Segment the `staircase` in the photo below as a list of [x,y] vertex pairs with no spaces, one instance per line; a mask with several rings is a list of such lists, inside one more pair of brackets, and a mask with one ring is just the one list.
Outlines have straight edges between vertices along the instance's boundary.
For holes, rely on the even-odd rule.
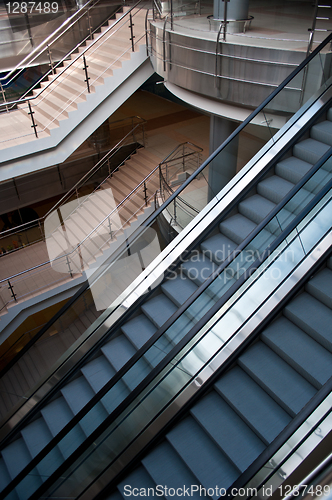
[[[297,297],[285,308],[283,317],[266,330],[259,340],[242,355],[236,367],[215,384],[215,391],[208,395],[191,410],[190,415],[169,433],[166,440],[142,461],[142,466],[130,480],[143,484],[166,484],[170,486],[196,484],[198,479],[204,487],[217,480],[228,486],[238,477],[300,410],[331,375],[331,343],[327,326],[332,321],[331,302],[331,259],[327,269],[322,271],[308,284],[304,293]],[[203,240],[192,256],[179,266],[176,276],[166,280],[150,294],[132,318],[121,325],[121,332],[105,343],[95,355],[83,365],[72,380],[62,387],[52,401],[43,407],[30,423],[22,429],[18,438],[3,449],[0,463],[3,485],[8,484],[91,399],[179,308],[221,263],[259,224],[332,145],[332,109],[309,130],[310,137],[298,141],[282,160],[278,161],[258,183],[255,190],[237,205],[237,211],[220,222],[211,235]],[[26,498],[62,463],[148,374],[214,304],[237,279],[236,273],[222,285],[216,280],[200,298],[201,311],[182,315],[179,330],[168,338],[161,337],[154,350],[149,350],[80,422],[75,428],[75,440],[69,435],[38,465],[34,475],[29,475],[24,483],[15,488],[18,498]],[[298,192],[281,212],[280,224],[285,228],[332,176],[331,165],[327,161],[307,185]],[[280,234],[280,226],[271,223],[255,239],[251,249],[259,254]],[[317,362],[309,363],[313,352],[317,353]],[[319,319],[312,313],[319,310]],[[235,390],[228,390],[235,384]]]
[[[19,109],[0,115],[0,130],[9,131],[0,143],[3,163],[37,152],[45,159],[37,159],[33,169],[50,166],[50,161],[60,163],[72,152],[72,148],[77,146],[77,141],[81,143],[118,108],[120,104],[136,90],[152,73],[152,66],[143,64],[149,61],[145,48],[145,23],[146,9],[134,8],[127,14],[117,14],[117,19],[109,22],[109,26],[104,28],[100,34],[95,34],[93,40],[86,42],[86,46],[79,48],[78,53],[71,55],[71,59],[64,62],[64,67],[55,69],[55,75],[50,75],[47,81],[41,83],[41,90],[34,91],[36,98],[29,101],[31,110],[27,102],[17,105]],[[47,149],[56,147],[62,141],[63,146],[62,151],[57,151],[57,158],[48,158]],[[133,27],[133,46],[131,42],[130,13]],[[27,158],[27,165],[21,168],[27,173],[26,168],[32,168]],[[69,135],[75,132],[75,140],[73,145],[73,136],[70,141]],[[107,112],[99,108],[102,103],[106,106]],[[3,173],[1,180],[5,180],[7,174]],[[85,119],[85,127],[79,127]],[[116,101],[111,101],[113,96]]]
[[[248,348],[238,359],[235,365],[215,382],[211,391],[196,403],[178,424],[174,425],[161,442],[145,455],[137,468],[118,484],[118,490],[109,496],[107,500],[119,500],[128,496],[128,488],[151,488],[156,489],[156,485],[166,485],[169,489],[196,486],[208,489],[217,487],[227,489],[253,462],[285,428],[332,375],[332,340],[330,327],[332,319],[332,261],[330,257],[326,267],[320,270],[305,286],[303,291],[289,302],[277,319],[266,328],[255,343]],[[201,498],[197,490],[193,497]]]
[[[150,174],[160,162],[160,158],[142,147],[109,177],[90,195],[68,203],[60,208],[62,216],[62,226],[56,213],[51,214],[44,224],[45,230],[47,247],[50,261],[70,252],[69,260],[60,259],[52,263],[53,269],[68,274],[68,263],[73,274],[86,270],[107,250],[114,249],[115,242],[145,210],[151,206],[151,201],[158,188],[158,172]],[[145,200],[144,185],[138,186],[147,177],[145,185],[147,200]],[[80,256],[75,248],[79,245]],[[58,227],[52,230],[55,223]]]

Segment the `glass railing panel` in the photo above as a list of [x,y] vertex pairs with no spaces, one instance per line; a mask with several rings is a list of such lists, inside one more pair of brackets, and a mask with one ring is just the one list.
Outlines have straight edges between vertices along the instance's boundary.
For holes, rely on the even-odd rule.
[[[77,494],[92,481],[86,477],[87,466],[86,459],[91,465],[90,472],[95,477],[108,464],[130,444],[165,406],[191,381],[193,377],[197,377],[201,369],[209,363],[217,353],[211,346],[215,345],[217,349],[227,341],[275,290],[300,263],[307,256],[303,249],[302,238],[307,231],[311,232],[310,225],[319,221],[329,219],[328,232],[331,225],[331,200],[332,190],[323,198],[321,207],[315,207],[308,216],[307,224],[302,229],[295,232],[289,245],[284,240],[279,246],[250,277],[241,288],[233,305],[225,311],[220,311],[181,351],[174,360],[165,367],[155,380],[148,385],[139,396],[110,426],[94,443],[93,447],[86,451],[83,457],[74,464],[61,478],[61,483],[66,477],[67,494]],[[321,232],[312,243],[311,250],[326,233],[326,228],[321,225]],[[80,478],[82,482],[73,489],[70,483],[72,473],[75,473],[75,479]],[[57,491],[56,487],[51,489],[53,494]],[[63,483],[60,488],[65,488]]]

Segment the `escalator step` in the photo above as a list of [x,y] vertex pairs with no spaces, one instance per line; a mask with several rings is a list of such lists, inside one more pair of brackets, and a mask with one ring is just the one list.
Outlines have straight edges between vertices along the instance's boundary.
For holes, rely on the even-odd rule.
[[315,387],[318,389],[332,376],[332,354],[291,322],[283,316],[273,323],[262,333],[261,337],[263,341],[291,366],[295,369]]
[[216,264],[209,259],[208,257],[201,253],[193,255],[188,262],[183,262],[181,265],[181,269],[186,276],[190,279],[198,286],[205,282],[205,281],[217,268]]
[[308,171],[312,168],[313,164],[306,162],[294,156],[285,159],[277,163],[275,167],[275,171],[277,175],[294,184],[297,184]]
[[315,388],[301,376],[283,360],[262,342],[257,342],[244,353],[240,357],[238,361],[239,365],[281,406],[292,416],[296,415],[311,398],[316,392]]
[[[146,491],[149,487],[155,490],[156,485],[142,465],[128,475],[125,480],[118,484],[118,492],[119,496],[112,495],[109,500],[119,500],[123,498],[126,499],[129,495],[129,491],[135,493],[143,487]],[[158,494],[158,498],[164,498],[163,495]]]
[[331,309],[332,309],[332,289],[331,285],[332,281],[332,271],[328,268],[323,269],[317,274],[306,284],[305,289],[309,293],[318,300]]
[[256,224],[258,224],[274,209],[276,205],[265,197],[256,194],[246,199],[239,203],[239,212],[246,217],[251,220]]
[[[28,425],[21,432],[26,445],[33,459],[50,441],[52,436],[43,419],[39,418]],[[63,462],[63,458],[57,446],[55,447],[47,455],[36,467],[43,481],[56,470]]]
[[300,142],[294,145],[293,150],[293,155],[306,162],[313,164],[317,163],[320,158],[329,150],[330,146],[328,145],[310,138]]
[[[197,484],[197,480],[168,442],[164,441],[156,448],[151,451],[142,461],[144,466],[153,480],[158,485],[167,486],[168,489],[172,488],[176,489],[186,487]],[[199,492],[194,491],[192,496],[190,497],[198,500],[201,499]],[[165,498],[170,499],[175,496],[165,495]]]
[[167,297],[163,294],[160,294],[155,297],[149,300],[143,304],[141,308],[145,315],[154,323],[156,327],[160,327],[176,312],[177,308],[175,304]]
[[221,232],[233,241],[238,244],[239,244],[256,228],[256,224],[242,215],[237,213],[236,215],[232,216],[220,223],[219,227]]
[[178,307],[180,307],[197,289],[197,285],[185,275],[182,272],[173,279],[169,279],[162,284],[161,287],[165,295]]
[[266,178],[258,184],[257,189],[258,193],[272,202],[277,204],[281,201],[294,186],[294,184],[276,175]]
[[[73,417],[73,413],[64,399],[65,398],[60,397],[46,406],[41,411],[44,419],[54,438],[60,431]],[[60,441],[58,445],[62,455],[66,458],[85,440],[85,436],[80,426],[75,426],[70,432],[67,437]]]
[[219,233],[215,235],[208,238],[200,245],[202,250],[203,254],[209,258],[213,261],[219,266],[228,256],[231,253],[237,248],[237,244],[223,234]]
[[331,327],[332,321],[332,310],[306,292],[304,292],[293,300],[285,307],[284,312],[285,316],[327,349],[332,353],[332,331]]
[[266,444],[272,442],[275,438],[286,426],[291,421],[291,417],[245,372],[240,367],[236,366],[219,379],[214,386],[217,391],[247,424],[260,438]]
[[190,412],[196,420],[219,446],[225,454],[238,470],[242,472],[250,465],[265,448],[265,446],[259,438],[214,390],[200,400],[190,411]]
[[331,121],[327,120],[316,124],[311,128],[310,133],[311,138],[329,145],[330,146],[332,146],[332,125]]
[[207,489],[214,485],[221,485],[226,489],[237,479],[239,472],[235,466],[230,462],[211,438],[206,434],[202,428],[190,415],[183,420],[167,434],[167,439],[201,484]]

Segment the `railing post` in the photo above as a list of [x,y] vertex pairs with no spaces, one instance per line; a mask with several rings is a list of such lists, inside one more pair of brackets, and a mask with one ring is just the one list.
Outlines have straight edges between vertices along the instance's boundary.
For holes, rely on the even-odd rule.
[[144,181],[144,189],[143,187],[144,194],[144,198],[145,204],[147,207],[148,203],[147,190],[146,184],[146,181]]
[[32,116],[31,117],[32,122],[32,126],[31,126],[34,130],[36,138],[38,138],[37,129],[36,131],[37,125],[38,124],[36,124],[33,116],[34,112],[35,111],[32,111],[30,100],[28,100],[28,104],[29,110],[28,115]]
[[52,71],[53,76],[55,73],[54,67],[51,54],[51,49],[50,51],[49,45],[47,45],[47,49],[48,57],[50,62],[50,66]]
[[111,240],[113,240],[113,232],[111,227],[112,225],[110,218],[111,217],[108,217],[109,231],[110,237],[111,235]]
[[185,170],[185,146],[183,143],[183,154],[182,159],[183,173]]
[[7,280],[9,286],[8,287],[8,288],[11,292],[13,299],[14,297],[15,302],[17,302],[16,295],[14,292],[13,287],[9,280]]
[[85,55],[83,55],[83,59],[84,65],[83,70],[85,71],[85,75],[86,79],[84,80],[87,84],[87,88],[89,94],[90,93],[90,89],[89,80],[90,79],[88,75],[88,70],[87,72],[88,67],[86,61]]
[[41,235],[42,240],[45,240],[45,236],[44,236],[40,220],[38,220],[38,223]]
[[87,10],[88,26],[90,39],[91,41],[93,37],[92,36],[91,22],[90,13],[90,8],[89,6]]
[[[2,96],[4,104],[5,103],[7,102],[6,99],[5,93],[5,89],[3,87],[1,81],[0,84],[0,89]],[[6,110],[8,113],[9,109],[8,106],[6,104]]]
[[171,0],[170,5],[171,3],[170,7],[171,19],[171,31],[173,31],[173,0]]
[[176,197],[174,200],[174,222],[177,223],[177,222],[176,218],[177,220],[176,205]]
[[130,37],[132,48],[132,52],[136,51],[135,50],[134,45],[134,39],[135,37],[133,33],[133,27],[134,25],[132,21],[132,14],[130,11],[130,17],[129,26],[131,33],[131,37]]
[[224,26],[223,41],[226,41],[227,23],[227,4],[229,0],[224,0]]
[[66,259],[69,272],[71,278],[73,278],[73,275],[72,270],[70,266],[70,262],[68,256],[69,255],[66,255]]

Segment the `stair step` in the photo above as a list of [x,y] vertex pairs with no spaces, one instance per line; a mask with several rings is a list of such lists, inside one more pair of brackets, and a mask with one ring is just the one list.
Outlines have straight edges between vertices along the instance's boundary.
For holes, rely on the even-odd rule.
[[318,123],[311,127],[310,132],[310,134],[311,138],[324,143],[330,146],[332,146],[332,125],[331,121],[327,120],[322,122]]
[[159,328],[176,312],[177,308],[173,302],[167,297],[163,294],[160,294],[155,297],[147,301],[143,304],[141,308],[144,313],[155,326]]
[[266,445],[272,442],[291,420],[290,416],[256,383],[240,367],[236,366],[225,374],[216,382],[214,386],[216,390]]
[[[156,485],[165,485],[168,489],[172,488],[176,489],[181,488],[189,488],[190,492],[190,485],[197,485],[197,480],[172,447],[167,441],[164,441],[150,452],[142,461],[143,465]],[[199,492],[193,491],[191,497],[197,500],[201,499]]]
[[332,309],[332,291],[331,287],[332,279],[332,271],[328,268],[324,268],[317,274],[306,284],[305,288],[307,292],[318,300],[326,306]]
[[291,322],[285,318],[281,317],[265,329],[261,336],[262,340],[292,367],[296,370],[317,389],[320,389],[325,382],[332,376],[332,354]]
[[236,468],[241,472],[245,471],[248,467],[264,450],[265,446],[259,438],[216,392],[212,391],[200,400],[190,411],[196,420],[205,430],[214,442],[222,449],[224,453]]
[[[63,428],[66,424],[72,420],[74,414],[63,397],[60,397],[50,403],[41,409],[41,413],[53,437],[57,435]],[[59,443],[58,446],[64,458],[68,458],[77,447],[80,444],[85,440],[85,436],[80,426],[76,425]]]
[[316,392],[315,388],[267,346],[261,342],[257,342],[239,357],[238,364],[291,416],[296,415],[311,398]]
[[[26,445],[33,459],[49,443],[52,438],[52,436],[43,418],[39,418],[26,426],[21,432]],[[63,462],[63,458],[57,446],[55,447],[40,461],[36,467],[43,481],[47,479]]]
[[170,431],[167,435],[167,439],[191,471],[202,485],[207,489],[211,488],[211,485],[222,485],[226,490],[237,479],[239,472],[229,460],[224,455],[220,449],[215,443],[192,417],[188,416]]
[[257,189],[258,194],[259,194],[276,204],[283,200],[288,193],[294,186],[294,184],[276,175],[266,178],[258,184]]
[[216,264],[218,266],[237,248],[237,244],[233,241],[225,236],[224,234],[219,233],[206,239],[202,242],[200,246],[203,254]]
[[275,208],[276,204],[258,194],[256,194],[240,202],[238,208],[239,212],[247,218],[254,222],[255,224],[259,224],[271,211]]
[[[115,370],[118,371],[137,351],[125,336],[121,336],[112,340],[102,347],[102,351]],[[150,368],[146,361],[141,358],[135,364],[124,376],[122,379],[129,389],[132,390],[150,373]]]
[[[0,485],[1,491],[10,483],[11,479],[4,461],[1,457],[0,460]],[[11,494],[7,496],[8,500],[19,500],[19,498],[14,490]]]
[[204,254],[200,253],[195,255],[193,255],[188,261],[181,264],[181,271],[198,286],[205,282],[208,277],[218,268],[215,263],[210,261],[208,257]]
[[129,498],[128,497],[129,490],[135,492],[143,488],[147,491],[147,488],[151,488],[155,491],[156,485],[148,473],[142,465],[128,475],[125,480],[119,483],[117,487],[119,491],[120,498],[112,496],[112,500],[117,500]]
[[167,279],[161,286],[163,292],[178,308],[197,290],[197,285],[195,285],[193,281],[188,278],[183,274],[178,274],[174,279],[172,278]]
[[275,171],[277,175],[294,184],[294,185],[298,183],[308,171],[312,168],[313,164],[304,161],[299,159],[294,156],[288,158],[277,163],[275,167]]
[[[81,370],[87,380],[95,393],[96,393],[113,378],[116,372],[104,356],[101,356],[86,364]],[[109,414],[122,402],[129,393],[128,389],[121,379],[102,397],[101,402]]]
[[291,321],[331,352],[332,352],[332,332],[331,328],[332,320],[332,310],[306,292],[304,292],[298,296],[287,305],[284,310],[284,315]]
[[[65,385],[61,390],[61,392],[69,406],[75,415],[90,401],[94,394],[93,390],[82,376]],[[104,420],[107,416],[107,412],[100,403],[97,403],[85,416],[84,418],[80,420],[80,425],[86,435],[89,436]]]
[[321,157],[329,150],[330,146],[316,140],[310,138],[300,142],[294,145],[293,150],[293,155],[297,157],[302,160],[312,164],[316,164]]

